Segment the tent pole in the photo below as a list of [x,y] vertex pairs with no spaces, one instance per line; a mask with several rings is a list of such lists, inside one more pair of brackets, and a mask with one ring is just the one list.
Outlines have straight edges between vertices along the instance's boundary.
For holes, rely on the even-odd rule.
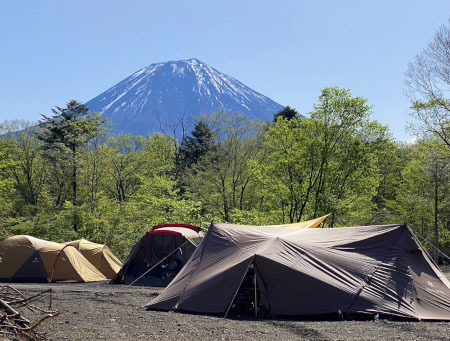
[[223,318],[225,319],[226,318],[238,292],[248,271],[250,267],[253,262],[254,256],[253,256],[250,261],[244,274],[240,282],[238,287],[237,288],[229,305]]
[[63,252],[66,247],[70,246],[74,247],[79,253],[79,251],[75,246],[71,245],[66,245],[59,251],[54,264],[52,270],[51,276],[50,277],[50,281],[48,282],[52,282],[53,277],[55,268],[59,257],[62,252]]
[[[428,239],[434,235],[431,235],[429,236],[421,242],[418,239],[419,243],[423,246],[426,242],[427,243],[434,248],[434,245],[430,243]],[[450,260],[450,257],[445,254],[445,253],[438,249],[436,250],[443,255],[443,256],[449,260]]]
[[435,266],[439,268],[439,267],[434,260],[427,251],[424,246],[420,241],[418,237],[415,234],[411,228],[406,224],[405,225],[412,235],[414,240],[418,243],[419,246]]
[[423,245],[424,243],[428,243],[430,246],[434,248],[445,257],[450,260],[450,256],[449,258],[447,255],[437,248],[431,243],[427,240],[433,235],[431,235],[428,237],[422,242],[420,242],[419,238],[418,238],[409,226],[407,226],[409,230],[412,234],[414,238],[419,244],[419,245],[428,256],[429,257],[432,259],[434,264],[439,268],[439,267],[432,257],[431,256],[426,250]]
[[257,291],[256,270],[254,266],[254,274],[253,278],[254,284],[254,297],[255,313],[255,317],[257,317],[258,310],[257,299]]
[[443,252],[437,248],[432,244],[428,241],[425,242],[427,243],[435,249],[446,258],[449,260],[450,260],[450,257],[448,256]]
[[170,253],[164,258],[159,262],[152,267],[141,275],[141,276],[136,279],[131,283],[128,285],[131,286],[140,279],[153,269],[160,264],[165,260],[168,258],[176,251],[186,244],[189,240],[188,240],[186,241],[176,249],[174,250]]

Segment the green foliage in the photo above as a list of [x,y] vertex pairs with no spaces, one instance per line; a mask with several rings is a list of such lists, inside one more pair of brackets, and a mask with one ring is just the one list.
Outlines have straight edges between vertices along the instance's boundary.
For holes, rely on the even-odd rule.
[[435,138],[440,139],[450,149],[450,101],[449,97],[450,83],[450,24],[440,26],[436,32],[431,42],[418,54],[413,62],[408,65],[408,69],[406,73],[406,79],[407,93],[411,100],[411,115],[417,120],[411,128],[421,138],[427,138],[430,134]]
[[422,140],[415,144],[407,147],[408,153],[405,167],[402,169],[401,180],[396,197],[387,201],[387,205],[393,209],[399,216],[401,220],[407,222],[414,227],[417,235],[429,245],[433,240],[435,221],[436,217],[441,241],[440,247],[450,251],[450,239],[448,239],[450,227],[450,154],[445,146],[437,139],[430,139],[428,140]]
[[188,189],[186,196],[196,201],[201,201],[208,212],[226,221],[230,221],[230,212],[234,209],[246,210],[251,209],[256,203],[258,197],[254,195],[254,189],[250,165],[252,161],[258,158],[259,152],[259,133],[262,127],[261,123],[244,116],[222,111],[210,116],[202,118],[212,132],[215,139],[213,148],[209,148],[208,152],[194,165],[190,168],[185,177]]
[[[65,203],[65,201],[70,199],[75,206],[79,206],[79,185],[80,155],[81,151],[87,147],[89,142],[99,135],[101,123],[99,114],[89,114],[87,107],[80,103],[75,101],[70,101],[65,108],[56,107],[56,109],[52,109],[54,116],[50,117],[43,115],[44,120],[40,122],[38,131],[36,131],[36,136],[38,140],[42,141],[43,156],[50,162],[52,170],[53,188],[51,189],[56,200],[55,204],[61,208]],[[78,222],[78,216],[74,210],[74,215],[72,220],[75,233],[79,227]],[[70,198],[68,196],[68,187],[72,189]],[[70,182],[65,180],[70,178]]]
[[440,247],[450,249],[450,215],[449,152],[443,141],[430,135],[410,145],[400,145],[394,142],[386,127],[370,119],[372,110],[363,97],[353,97],[347,89],[329,88],[323,90],[309,120],[288,108],[271,124],[263,124],[242,115],[221,111],[215,114],[201,116],[190,135],[180,142],[173,136],[157,133],[145,137],[125,135],[110,136],[108,122],[102,124],[97,114],[88,114],[83,105],[73,101],[64,109],[59,108],[39,127],[22,122],[6,122],[0,126],[0,231],[2,237],[14,234],[25,234],[56,241],[64,241],[84,237],[95,242],[107,243],[122,259],[141,235],[153,225],[164,223],[188,223],[205,227],[212,221],[261,225],[286,223],[309,219],[329,213],[335,213],[328,221],[328,226],[377,224],[406,222],[411,224],[425,244],[429,245],[437,215]]
[[[17,164],[13,159],[14,156],[12,152],[14,148],[12,141],[4,140],[0,140],[0,224],[3,225],[14,212],[14,203],[11,199],[15,194],[15,190],[13,186],[14,181],[10,178],[9,174],[10,170]],[[0,232],[0,237],[4,237],[6,233],[3,228]]]
[[279,118],[283,118],[289,120],[293,119],[297,119],[301,117],[299,113],[294,109],[287,106],[280,111],[275,114],[273,120],[276,123],[278,119]]
[[367,104],[365,99],[351,96],[348,90],[336,88],[328,88],[323,90],[318,103],[310,115],[311,119],[292,119],[278,118],[277,123],[268,130],[264,142],[265,161],[256,170],[261,187],[269,189],[267,200],[275,204],[268,205],[269,209],[277,205],[282,213],[283,222],[294,222],[302,220],[306,217],[315,217],[332,212],[338,213],[344,222],[361,223],[370,219],[372,202],[379,180],[376,171],[376,152],[386,147],[390,138],[385,127],[369,120],[371,109]]
[[61,154],[66,147],[70,152],[76,153],[77,149],[82,147],[97,134],[98,128],[101,124],[99,116],[94,114],[90,115],[86,106],[76,101],[70,101],[65,108],[56,107],[56,109],[52,109],[54,116],[50,117],[43,115],[44,120],[40,121],[40,130],[37,134],[37,138],[43,142],[45,151],[58,150]]
[[182,164],[181,169],[184,170],[198,163],[206,154],[211,153],[215,149],[213,133],[210,128],[204,120],[200,120],[195,126],[191,134],[193,136],[187,136],[182,144],[180,148],[180,160]]

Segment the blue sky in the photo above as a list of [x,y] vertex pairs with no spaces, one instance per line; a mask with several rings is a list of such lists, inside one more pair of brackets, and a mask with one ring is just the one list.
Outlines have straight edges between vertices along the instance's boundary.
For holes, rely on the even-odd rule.
[[338,86],[350,89],[353,95],[365,97],[374,108],[373,118],[389,126],[397,139],[404,140],[411,139],[403,127],[411,119],[408,115],[409,102],[404,95],[404,74],[408,63],[431,39],[436,29],[447,21],[450,14],[450,1],[299,1],[233,1],[135,1],[93,0],[61,1],[32,0],[28,1],[1,1],[0,6],[0,120],[15,119],[38,120],[41,114],[49,114],[52,106],[64,106],[71,98],[84,102],[94,97],[140,68],[155,62],[184,59],[195,57],[223,72],[232,76],[283,105],[289,105],[304,113],[310,112],[322,89],[329,86]]

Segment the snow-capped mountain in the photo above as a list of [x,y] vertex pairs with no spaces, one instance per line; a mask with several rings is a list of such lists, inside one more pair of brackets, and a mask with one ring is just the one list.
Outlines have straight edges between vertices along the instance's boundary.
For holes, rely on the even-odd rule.
[[273,119],[273,115],[284,107],[269,98],[251,89],[232,77],[222,73],[195,58],[187,60],[157,63],[141,69],[104,92],[86,103],[89,109],[103,114],[111,119],[116,126],[116,132],[122,132],[136,134],[145,134],[160,130],[160,123],[174,122],[182,115],[187,116],[212,113],[222,109],[244,114],[264,121]]

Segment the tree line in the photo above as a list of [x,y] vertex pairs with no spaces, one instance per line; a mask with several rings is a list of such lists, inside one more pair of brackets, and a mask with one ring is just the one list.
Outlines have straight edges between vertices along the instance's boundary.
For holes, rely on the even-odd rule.
[[107,243],[123,256],[146,227],[162,223],[183,222],[205,226],[212,221],[246,224],[276,224],[296,222],[332,213],[326,227],[407,222],[414,226],[422,240],[432,236],[436,213],[438,227],[441,231],[440,247],[448,248],[450,244],[449,148],[437,138],[431,135],[410,144],[400,144],[395,142],[388,128],[370,119],[372,109],[363,98],[351,96],[350,91],[338,88],[328,88],[323,90],[308,120],[289,107],[276,114],[273,122],[263,123],[242,115],[224,111],[198,117],[191,131],[180,141],[171,134],[154,133],[146,136],[112,135],[110,124],[78,102],[72,101],[64,108],[56,108],[52,117],[45,116],[38,125],[16,122],[3,122],[3,137],[0,141],[0,224],[3,237],[13,234],[27,234],[61,242],[80,237]]

